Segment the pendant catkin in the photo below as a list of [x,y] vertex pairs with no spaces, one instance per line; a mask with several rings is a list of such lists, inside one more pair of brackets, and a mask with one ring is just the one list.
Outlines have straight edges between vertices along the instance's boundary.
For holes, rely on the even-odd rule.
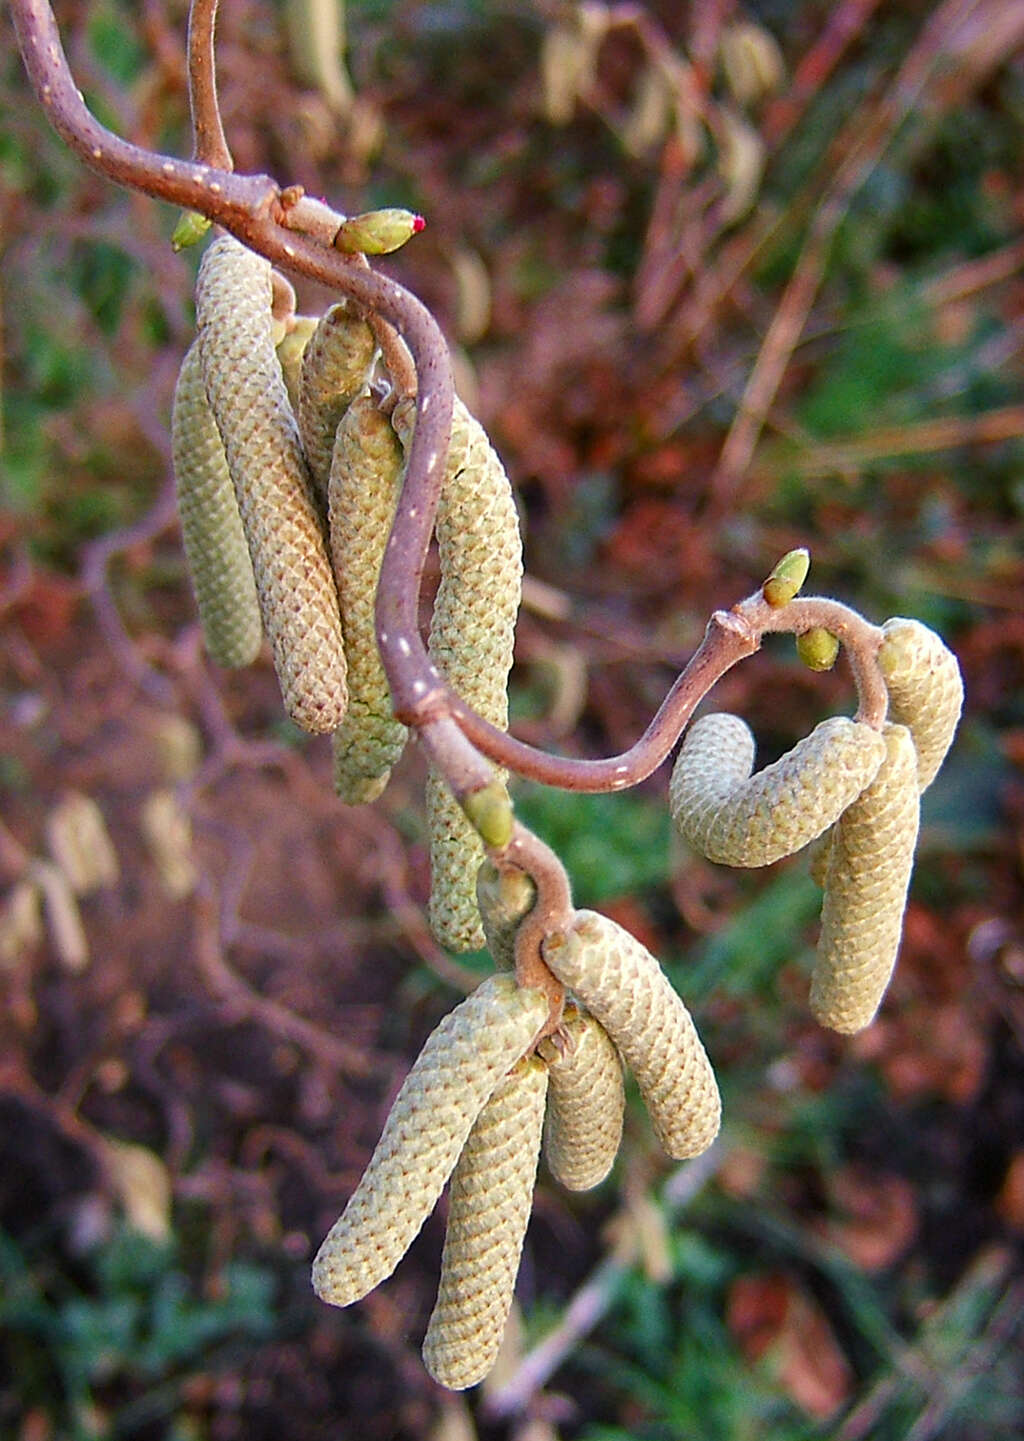
[[[521,594],[522,554],[518,517],[508,478],[481,425],[456,400],[449,452],[436,523],[441,575],[428,639],[432,658],[457,693],[483,718],[504,730],[508,722],[507,681],[513,658],[514,632]],[[442,779],[432,771],[427,784],[427,814],[431,845],[430,924],[440,943],[456,951],[478,949],[485,943],[475,893],[476,875],[483,857],[483,843]],[[410,444],[414,414],[411,402],[399,403],[392,421],[404,445]]]
[[822,722],[782,758],[751,776],[755,747],[752,734],[743,719],[723,712],[701,716],[688,730],[674,768],[670,786],[670,809],[676,825],[690,845],[713,861],[736,866],[755,867],[767,865],[802,848],[830,827],[875,775],[886,751],[880,735],[869,726],[838,716]]
[[320,1298],[344,1307],[360,1299],[390,1275],[431,1212],[480,1112],[502,1077],[530,1048],[548,1016],[548,1002],[542,991],[519,989],[511,976],[491,976],[439,1024],[426,1043],[393,1104],[380,1139],[365,1172],[344,1211],[323,1242],[313,1263],[313,1286]]
[[199,345],[194,342],[183,360],[174,394],[171,427],[173,465],[184,549],[207,651],[216,664],[237,668],[251,664],[259,653],[263,631],[253,569],[221,437],[209,405],[203,383]]
[[293,320],[292,327],[277,344],[276,352],[293,414],[297,416],[298,410],[302,360],[305,349],[319,322],[317,317],[298,315]]
[[570,1005],[566,1010],[560,1030],[565,1050],[559,1049],[553,1037],[541,1043],[540,1049],[549,1063],[549,1095],[544,1137],[544,1153],[549,1169],[559,1182],[572,1191],[588,1191],[605,1179],[611,1170],[621,1142],[625,1099],[621,1059],[615,1046],[598,1020]]
[[659,1141],[669,1155],[681,1160],[701,1154],[713,1142],[720,1124],[721,1102],[714,1074],[689,1013],[653,956],[627,931],[605,916],[585,910],[577,912],[571,928],[547,937],[541,951],[550,969],[598,1020],[633,1071]]
[[421,1351],[427,1369],[436,1382],[459,1391],[476,1384],[491,1370],[499,1349],[513,1297],[520,1257],[533,1199],[548,1084],[547,1066],[534,1055],[521,1060],[497,1087],[478,1118],[452,1174],[449,1213],[438,1294]]
[[534,882],[525,872],[517,870],[500,871],[490,860],[485,860],[480,867],[477,877],[477,900],[488,949],[498,970],[513,970],[515,963],[515,937],[520,923],[536,902],[536,888]]
[[196,302],[204,385],[225,449],[251,559],[264,627],[271,642],[275,667],[286,709],[297,725],[315,734],[333,731],[341,723],[347,699],[345,659],[336,589],[301,447],[271,337],[271,270],[268,263],[229,236],[215,241],[203,258],[197,283]]
[[810,994],[811,1010],[822,1024],[847,1035],[858,1032],[870,1023],[878,1009],[892,973],[898,951],[918,829],[919,811],[917,756],[909,728],[899,725],[885,726],[886,757],[871,785],[846,811],[834,828],[824,891],[821,932]]
[[355,317],[342,302],[331,307],[321,319],[303,352],[297,415],[302,442],[318,501],[326,509],[329,477],[337,427],[351,402],[364,388],[375,351],[374,337],[366,322]]
[[342,800],[350,805],[373,801],[384,789],[393,765],[403,752],[407,728],[393,717],[389,687],[376,642],[374,611],[379,572],[402,484],[402,450],[389,421],[367,393],[354,399],[338,425],[331,468],[328,501],[331,553],[338,590],[348,668],[349,707],[343,722],[332,738],[335,789]]
[[890,694],[889,719],[910,729],[918,759],[919,788],[922,792],[931,784],[953,740],[963,704],[963,683],[957,659],[936,633],[915,620],[896,617],[885,622],[878,660]]

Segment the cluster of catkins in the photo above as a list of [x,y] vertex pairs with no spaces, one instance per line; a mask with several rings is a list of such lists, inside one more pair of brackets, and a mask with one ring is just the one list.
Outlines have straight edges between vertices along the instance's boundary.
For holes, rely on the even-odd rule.
[[[350,805],[379,796],[405,744],[406,728],[395,719],[373,628],[377,582],[415,424],[415,402],[404,398],[387,414],[388,384],[370,326],[342,303],[318,319],[301,316],[275,321],[271,264],[229,236],[212,243],[201,262],[196,289],[197,337],[181,367],[172,412],[172,448],[184,545],[207,649],[217,663],[235,668],[254,662],[266,634],[287,712],[297,725],[315,734],[331,733],[336,791]],[[483,429],[458,400],[436,526],[441,574],[428,641],[433,662],[471,707],[494,725],[507,726],[507,689],[521,589],[522,561],[517,512],[507,476]],[[454,950],[476,950],[484,941],[473,885],[483,854],[480,838],[440,777],[431,775],[426,799],[431,855],[430,922],[440,942]]]

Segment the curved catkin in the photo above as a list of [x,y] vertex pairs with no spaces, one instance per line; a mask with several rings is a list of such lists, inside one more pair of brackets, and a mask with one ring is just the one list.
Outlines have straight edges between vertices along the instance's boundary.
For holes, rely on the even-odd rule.
[[276,352],[293,414],[297,415],[298,410],[302,360],[305,349],[319,322],[317,317],[299,315],[294,317],[291,328],[277,344]]
[[358,1300],[391,1274],[433,1208],[477,1118],[502,1076],[529,1050],[548,1015],[548,1002],[542,991],[519,989],[511,976],[491,976],[441,1022],[428,1039],[393,1104],[380,1139],[365,1172],[344,1211],[323,1242],[313,1263],[313,1287],[323,1300],[342,1307]]
[[515,963],[514,949],[516,933],[521,922],[534,905],[536,897],[536,887],[531,877],[522,871],[512,869],[501,871],[489,860],[485,860],[480,867],[477,877],[476,890],[478,905],[487,945],[497,970],[513,970]]
[[182,363],[174,394],[171,425],[172,455],[184,549],[195,596],[206,649],[214,662],[228,668],[250,665],[259,653],[263,630],[253,570],[221,437],[208,403],[203,382],[199,347],[197,342],[190,347]]
[[275,668],[287,711],[296,724],[313,733],[332,732],[340,723],[346,706],[346,667],[336,588],[298,436],[272,340],[270,264],[229,236],[211,245],[200,267],[195,297],[204,382],[210,405],[223,441],[251,559],[264,627],[271,643]]
[[565,1050],[556,1050],[554,1039],[541,1043],[545,1056],[549,1057],[549,1095],[544,1137],[544,1153],[551,1173],[563,1185],[572,1191],[585,1191],[597,1185],[609,1175],[621,1142],[625,1102],[622,1063],[613,1041],[595,1018],[570,1006],[566,1011],[560,1030]]
[[[457,693],[483,718],[502,729],[508,727],[507,680],[512,663],[515,625],[521,596],[522,552],[517,513],[508,478],[481,425],[457,399],[454,410],[450,446],[436,524],[441,576],[428,639],[432,658]],[[475,895],[475,877],[484,854],[481,840],[442,779],[432,772],[427,784],[427,814],[431,845],[431,893],[429,911],[432,930],[442,944],[456,951],[477,949],[485,943]],[[399,403],[392,421],[405,446],[411,441],[414,414],[411,402]]]
[[877,1012],[892,973],[898,951],[918,829],[919,807],[917,757],[910,730],[902,725],[885,726],[886,757],[870,787],[848,808],[834,829],[825,882],[821,931],[810,995],[811,1010],[822,1024],[847,1035],[867,1027]]
[[654,957],[628,932],[605,916],[585,910],[577,912],[568,931],[551,934],[542,945],[543,958],[557,978],[572,989],[579,1001],[600,1022],[635,1075],[658,1139],[668,1154],[680,1160],[701,1154],[713,1142],[720,1124],[721,1102],[714,1074],[692,1019]]
[[363,390],[375,352],[375,341],[369,326],[350,311],[343,302],[332,306],[321,319],[303,351],[297,417],[303,446],[318,500],[325,506],[337,427],[352,400]]
[[736,866],[761,867],[797,851],[824,832],[872,780],[886,751],[879,733],[867,725],[837,716],[824,721],[782,758],[751,776],[755,742],[745,722],[733,715],[717,713],[698,718],[686,733],[670,782],[671,815],[687,842],[713,861]]
[[347,805],[372,801],[382,792],[406,742],[407,728],[393,717],[389,687],[376,643],[374,609],[380,568],[402,484],[403,456],[390,422],[367,393],[354,399],[337,427],[328,492],[330,546],[340,605],[348,669],[349,706],[344,720],[332,738],[335,790]]
[[885,622],[878,659],[889,693],[889,719],[910,729],[918,759],[919,788],[923,792],[934,778],[952,742],[960,716],[964,696],[963,683],[957,659],[936,633],[915,620],[896,617]]
[[533,1055],[520,1061],[496,1088],[474,1126],[451,1177],[449,1213],[438,1294],[421,1351],[427,1369],[436,1382],[457,1391],[475,1385],[491,1370],[498,1352],[513,1297],[516,1275],[533,1199],[548,1083],[547,1066]]

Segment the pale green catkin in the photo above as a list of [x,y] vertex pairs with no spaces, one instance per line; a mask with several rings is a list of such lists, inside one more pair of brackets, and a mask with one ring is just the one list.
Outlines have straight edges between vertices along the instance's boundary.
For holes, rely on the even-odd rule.
[[549,1062],[550,1085],[543,1151],[553,1176],[570,1191],[591,1190],[608,1176],[617,1155],[622,1135],[625,1102],[622,1063],[614,1044],[598,1020],[575,1007],[567,1006],[560,1031],[538,1047]]
[[637,939],[609,918],[586,910],[577,912],[568,931],[550,934],[542,945],[543,958],[551,970],[601,1024],[634,1074],[659,1141],[669,1155],[681,1160],[700,1154],[710,1146],[720,1128],[721,1104],[714,1073],[689,1013],[653,956]]
[[297,415],[301,377],[302,357],[318,323],[318,317],[299,315],[294,318],[292,327],[277,344],[276,352],[293,414]]
[[223,441],[252,564],[262,617],[287,711],[297,725],[314,733],[330,733],[341,723],[347,699],[345,658],[336,588],[297,431],[272,341],[271,265],[229,236],[209,247],[201,263],[195,296],[204,382],[210,405]]
[[504,1074],[530,1050],[548,1015],[548,1001],[542,991],[519,989],[510,975],[491,976],[442,1021],[428,1039],[393,1104],[377,1146],[363,1176],[344,1211],[323,1242],[313,1263],[313,1287],[322,1300],[342,1307],[357,1301],[390,1275],[431,1212],[480,1113]]
[[536,897],[536,887],[531,877],[521,870],[500,870],[489,860],[485,860],[480,867],[477,878],[477,899],[487,945],[497,970],[512,970],[515,964],[515,936],[521,921],[534,905]]
[[[522,552],[517,513],[508,478],[481,425],[456,400],[449,453],[436,523],[441,575],[430,630],[430,656],[457,693],[483,718],[504,730],[508,722],[507,681],[513,658],[514,634],[521,594]],[[475,893],[476,875],[483,857],[483,844],[442,778],[432,771],[427,783],[427,814],[431,845],[431,894],[429,911],[431,926],[440,943],[456,951],[478,949],[485,943]],[[412,402],[399,403],[392,421],[405,447],[410,444],[414,418]]]
[[227,667],[249,666],[255,659],[261,646],[263,630],[253,570],[223,443],[205,394],[198,343],[193,343],[182,362],[174,394],[171,426],[172,456],[184,550],[196,600],[206,650],[217,664]]
[[451,1177],[449,1213],[438,1294],[423,1344],[423,1360],[432,1378],[450,1389],[461,1390],[481,1382],[495,1363],[512,1301],[521,1252],[533,1200],[548,1084],[547,1066],[534,1055],[521,1060],[497,1087],[477,1119]]
[[889,719],[910,729],[918,759],[919,788],[922,792],[931,784],[952,742],[961,713],[964,695],[962,678],[956,657],[936,633],[915,620],[896,617],[885,622],[878,659],[889,693]]
[[375,353],[375,341],[369,326],[350,311],[344,302],[331,307],[322,318],[303,352],[297,414],[302,442],[318,500],[325,508],[335,437],[338,425],[351,402],[364,388]]
[[899,945],[919,823],[918,757],[908,727],[888,724],[884,732],[886,756],[872,783],[841,817],[833,830],[824,890],[821,932],[810,994],[811,1009],[821,1023],[846,1035],[866,1028],[877,1012],[894,968]]
[[335,789],[344,803],[357,804],[373,800],[382,792],[406,742],[407,728],[394,719],[389,688],[376,641],[374,611],[380,569],[402,483],[403,460],[401,447],[388,420],[368,393],[354,399],[337,427],[328,492],[330,546],[339,598],[348,667],[349,706],[344,721],[332,738]]
[[837,716],[822,722],[781,759],[751,776],[755,747],[752,734],[743,719],[723,712],[700,717],[688,730],[674,768],[670,786],[670,809],[676,825],[690,845],[713,861],[736,866],[765,866],[804,847],[827,829],[871,781],[884,757],[885,747],[880,735],[868,725]]

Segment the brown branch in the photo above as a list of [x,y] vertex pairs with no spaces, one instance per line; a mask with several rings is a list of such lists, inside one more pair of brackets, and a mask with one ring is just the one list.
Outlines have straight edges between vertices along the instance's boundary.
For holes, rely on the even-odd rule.
[[191,0],[188,24],[188,89],[194,141],[193,158],[198,162],[229,172],[233,171],[234,164],[222,124],[217,94],[214,40],[218,0]]

